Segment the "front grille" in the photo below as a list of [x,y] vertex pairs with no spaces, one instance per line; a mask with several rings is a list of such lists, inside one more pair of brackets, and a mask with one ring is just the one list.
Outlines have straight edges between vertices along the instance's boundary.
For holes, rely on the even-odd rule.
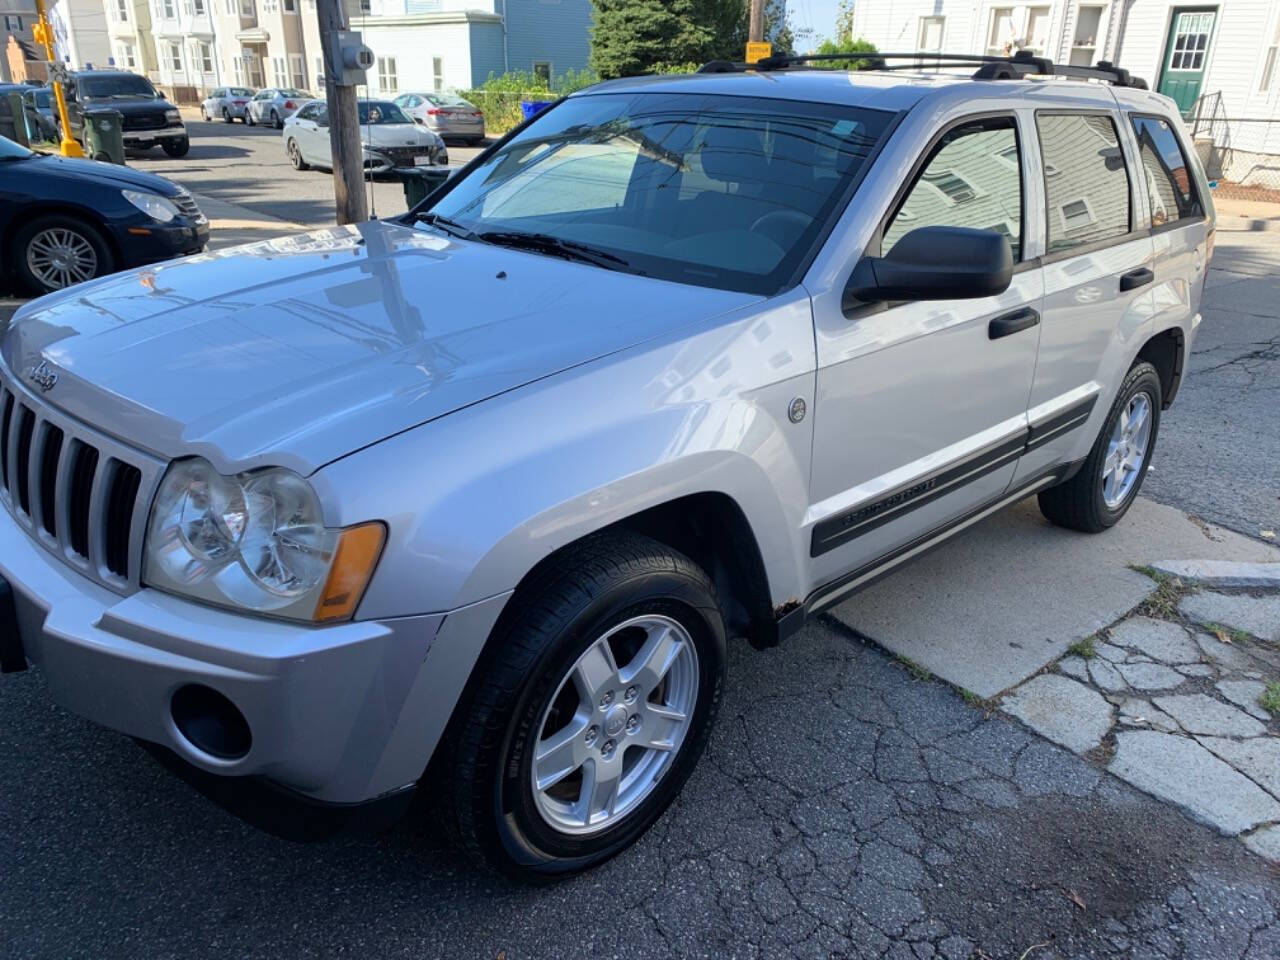
[[395,161],[412,163],[414,159],[419,156],[431,157],[435,151],[429,146],[405,146],[401,147],[374,147],[373,149]]
[[98,433],[53,409],[11,384],[6,370],[0,386],[0,497],[18,522],[37,542],[103,585],[123,593],[139,584],[142,539],[150,498],[166,464]]
[[159,129],[167,126],[168,122],[163,112],[158,113],[128,114],[123,115],[122,129],[126,131]]

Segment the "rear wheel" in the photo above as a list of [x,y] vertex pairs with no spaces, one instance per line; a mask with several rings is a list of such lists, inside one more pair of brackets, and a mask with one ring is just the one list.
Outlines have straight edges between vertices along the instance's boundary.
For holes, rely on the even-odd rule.
[[460,704],[434,780],[448,785],[443,803],[464,844],[507,873],[530,879],[565,875],[597,865],[638,839],[671,803],[701,755],[717,710],[725,664],[725,631],[711,583],[705,573],[685,557],[644,536],[621,534],[589,538],[547,569],[513,599],[475,671],[473,685]]
[[244,121],[247,126],[255,126],[256,122],[251,111],[247,107],[246,109]]
[[37,294],[52,292],[114,271],[115,259],[109,246],[99,230],[82,220],[70,216],[57,215],[36,218],[21,228],[14,238],[14,249],[19,273],[27,286]]
[[231,124],[233,120],[230,110],[225,105],[222,109],[221,113],[224,123]]
[[270,127],[277,129],[282,128],[282,122],[276,110],[272,109],[270,116]]
[[1127,512],[1141,487],[1153,454],[1158,433],[1163,386],[1153,365],[1143,361],[1135,364],[1128,373],[1096,441],[1083,466],[1071,480],[1038,494],[1041,513],[1054,524],[1085,532],[1096,533],[1110,528]]

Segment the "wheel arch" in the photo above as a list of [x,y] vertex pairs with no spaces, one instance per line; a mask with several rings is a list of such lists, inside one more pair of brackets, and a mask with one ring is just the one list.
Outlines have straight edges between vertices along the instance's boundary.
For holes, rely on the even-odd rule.
[[1185,335],[1180,327],[1174,326],[1152,335],[1138,351],[1135,362],[1142,361],[1150,362],[1155,368],[1160,378],[1162,391],[1162,409],[1168,409],[1177,395],[1183,375],[1185,359]]

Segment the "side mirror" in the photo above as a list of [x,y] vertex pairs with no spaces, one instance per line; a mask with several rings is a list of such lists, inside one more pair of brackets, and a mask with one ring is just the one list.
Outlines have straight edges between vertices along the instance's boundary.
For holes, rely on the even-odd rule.
[[901,237],[885,257],[863,257],[855,267],[843,297],[846,310],[861,303],[976,298],[1000,294],[1007,289],[1012,279],[1013,263],[1011,248],[1004,236],[993,231],[959,227],[931,226],[914,230]]

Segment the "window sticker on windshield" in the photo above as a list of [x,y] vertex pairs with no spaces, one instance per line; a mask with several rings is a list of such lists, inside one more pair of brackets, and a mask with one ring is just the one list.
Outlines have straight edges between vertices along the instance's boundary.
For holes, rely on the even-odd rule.
[[836,135],[843,137],[847,136],[855,131],[858,125],[856,121],[849,119],[842,119],[835,122],[831,132]]

